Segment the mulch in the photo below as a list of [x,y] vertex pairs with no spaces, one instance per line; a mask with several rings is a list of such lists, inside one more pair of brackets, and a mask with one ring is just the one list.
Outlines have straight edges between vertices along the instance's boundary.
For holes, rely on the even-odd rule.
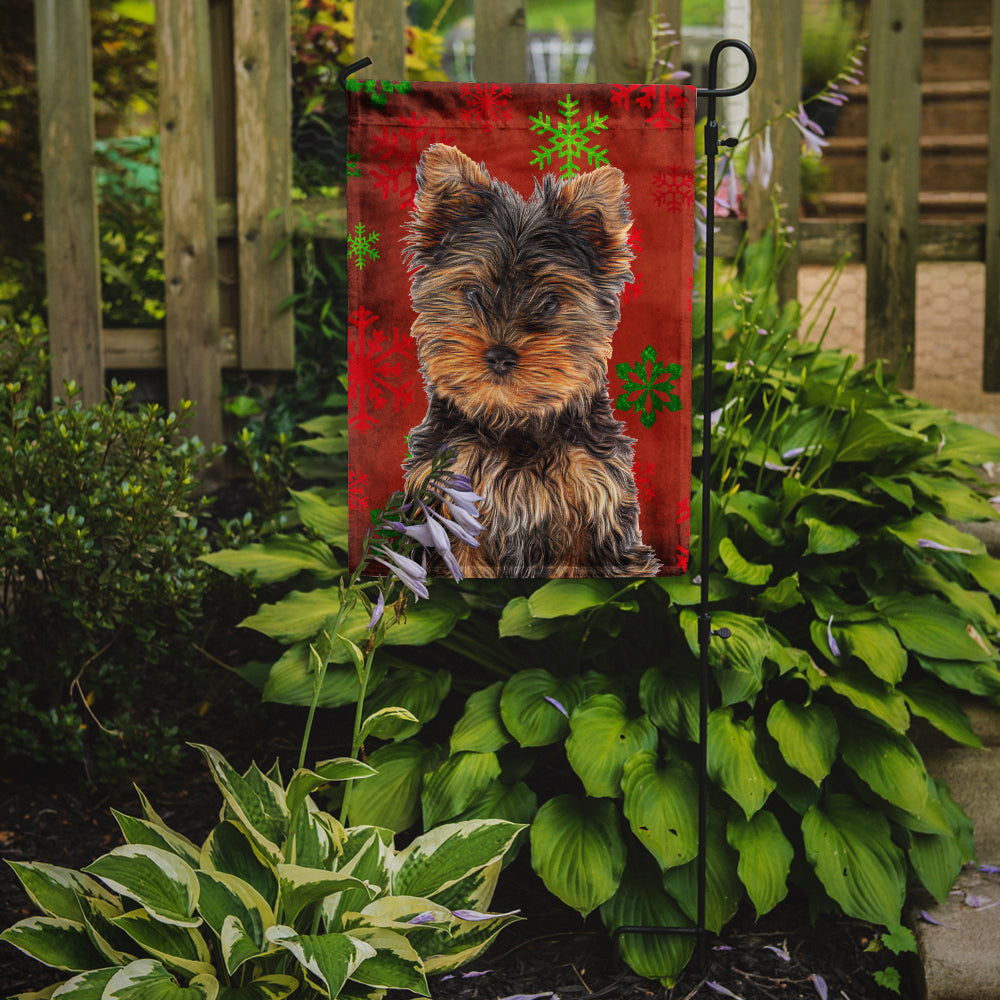
[[[470,966],[449,977],[430,977],[434,1000],[498,1000],[509,997],[572,1000],[687,1000],[733,996],[748,1000],[817,1000],[887,1000],[894,995],[875,984],[873,974],[891,964],[903,972],[901,995],[919,995],[912,969],[884,951],[867,950],[875,939],[872,928],[855,921],[825,917],[811,925],[804,900],[791,898],[759,922],[742,911],[721,936],[705,939],[705,969],[689,966],[673,989],[634,975],[618,958],[595,913],[585,922],[549,895],[531,870],[525,852],[503,873],[493,907],[500,912],[519,908],[526,919],[503,931],[492,947]],[[72,775],[7,775],[0,779],[0,859],[35,860],[78,869],[123,841],[110,807],[138,816],[140,810],[134,793],[125,790],[109,795],[88,788]],[[217,817],[220,797],[200,758],[147,794],[165,822],[197,841],[206,835]],[[47,969],[8,945],[0,943],[0,986],[4,995],[40,988],[66,977]],[[32,907],[9,867],[0,865],[0,928],[33,914]],[[237,764],[241,757],[238,746],[220,746]]]

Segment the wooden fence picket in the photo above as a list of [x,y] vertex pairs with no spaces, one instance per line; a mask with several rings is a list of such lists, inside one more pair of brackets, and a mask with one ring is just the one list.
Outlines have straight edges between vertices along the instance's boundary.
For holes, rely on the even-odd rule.
[[992,0],[992,35],[990,57],[990,86],[987,195],[987,207],[985,233],[985,251],[986,273],[983,369],[983,390],[989,392],[1000,391],[1000,0]]

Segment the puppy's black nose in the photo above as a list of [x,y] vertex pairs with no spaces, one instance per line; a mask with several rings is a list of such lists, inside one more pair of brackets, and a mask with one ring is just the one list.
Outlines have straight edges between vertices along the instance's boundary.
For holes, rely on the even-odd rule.
[[487,349],[484,356],[487,366],[493,374],[506,375],[510,373],[516,365],[518,360],[518,355],[513,349],[501,346],[497,346]]

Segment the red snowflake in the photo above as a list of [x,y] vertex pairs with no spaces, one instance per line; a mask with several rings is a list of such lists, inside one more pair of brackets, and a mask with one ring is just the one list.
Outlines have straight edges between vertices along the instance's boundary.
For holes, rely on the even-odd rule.
[[636,256],[641,253],[643,248],[642,239],[642,234],[643,230],[638,228],[632,227],[627,238],[627,243],[629,247]]
[[638,499],[641,508],[652,500],[654,495],[653,482],[655,471],[655,464],[648,462],[641,462],[635,461],[633,469],[633,473],[638,492]]
[[416,167],[423,150],[433,142],[442,142],[453,145],[455,140],[441,127],[436,130],[426,125],[427,117],[412,113],[407,116],[400,116],[398,127],[382,126],[381,134],[374,137],[373,158],[377,161],[370,169],[370,174],[376,187],[381,190],[384,201],[394,194],[400,198],[400,208],[404,211],[411,211],[417,190]]
[[641,272],[635,272],[633,276],[633,282],[625,284],[621,295],[620,302],[623,305],[641,296],[643,289],[643,278]]
[[677,548],[677,563],[681,573],[686,573],[688,568],[690,553],[688,548],[678,545]]
[[507,123],[510,119],[511,113],[506,106],[507,100],[513,97],[510,84],[484,83],[477,84],[463,84],[460,91],[461,97],[466,106],[461,113],[462,121],[474,125],[478,125],[484,129],[490,129],[495,122]]
[[348,476],[348,506],[350,511],[366,512],[371,503],[367,497],[368,479],[367,473],[359,473],[349,469]]
[[690,498],[684,498],[677,503],[677,518],[676,523],[680,524],[690,520],[691,516]]
[[391,342],[383,331],[373,326],[379,317],[362,306],[349,315],[348,356],[348,383],[349,427],[362,433],[380,422],[373,414],[386,406],[388,396],[392,397],[395,413],[412,401],[415,378],[415,366],[406,363],[414,360],[414,345],[408,332],[401,333],[394,327]]
[[695,191],[695,180],[694,171],[680,166],[673,166],[656,173],[653,182],[653,196],[657,206],[666,208],[671,212],[680,212],[686,210],[692,203]]
[[[648,110],[655,105],[656,109],[652,115],[645,119],[646,124],[652,124],[661,130],[680,125],[680,114],[690,99],[683,87],[669,84],[612,85],[612,103],[620,106],[629,107],[631,99],[635,96],[636,106]],[[676,114],[666,108],[669,100]]]

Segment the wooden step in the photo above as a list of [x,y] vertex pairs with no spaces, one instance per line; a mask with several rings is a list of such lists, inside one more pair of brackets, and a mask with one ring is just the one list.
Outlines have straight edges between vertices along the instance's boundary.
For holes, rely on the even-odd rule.
[[[963,133],[987,133],[988,126],[990,86],[989,80],[935,81],[922,84],[921,135],[945,135],[954,131],[956,124],[960,123]],[[869,86],[864,83],[847,89],[849,102],[843,107],[836,131],[837,136],[867,135]]]
[[988,80],[990,75],[990,51],[992,32],[990,25],[976,25],[968,27],[944,26],[925,28],[923,35],[923,51],[921,67],[921,78],[926,83],[961,80]]
[[[927,221],[943,219],[954,221],[981,223],[985,219],[986,192],[919,192],[919,216]],[[831,192],[820,195],[815,199],[826,217],[863,220],[866,215],[867,198],[863,191],[849,192]]]
[[[920,140],[920,188],[927,191],[986,190],[988,169],[988,144],[986,135],[922,136]],[[824,152],[824,158],[828,162],[830,183],[833,191],[863,191],[866,185],[868,141],[864,136],[832,136]]]
[[953,25],[958,21],[965,25],[987,25],[991,23],[991,0],[924,0],[924,28]]

